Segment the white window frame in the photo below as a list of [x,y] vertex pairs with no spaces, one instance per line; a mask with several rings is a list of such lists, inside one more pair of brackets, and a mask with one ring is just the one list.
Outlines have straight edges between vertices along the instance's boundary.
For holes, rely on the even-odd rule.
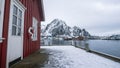
[[[13,7],[16,6],[18,8],[18,12],[20,9],[22,12],[22,17],[21,20],[22,20],[21,24],[22,22],[21,27],[24,25],[24,13],[26,9],[24,5],[18,0],[12,0],[11,3],[11,12],[12,12],[10,16],[10,23],[13,23],[13,14],[14,16],[13,11],[14,11]],[[12,28],[13,24],[8,25],[10,26],[10,30],[8,31],[11,31],[11,32],[8,33],[11,33],[11,36],[21,36],[23,33],[22,33],[19,35],[17,35],[18,31],[18,28],[17,28],[17,32],[16,35],[14,35],[12,34],[12,29],[13,27]],[[18,18],[20,17],[17,17],[17,23],[16,27],[17,27],[19,27],[18,24]],[[23,32],[23,29],[25,28],[21,29],[21,32]],[[18,16],[18,15],[17,14],[17,16]]]
[[33,24],[32,22],[33,34],[32,41],[37,41],[38,37],[37,39],[38,35],[37,32],[38,34],[38,21],[34,16],[33,18]]
[[4,16],[4,12],[5,0],[0,0],[0,43],[2,43],[4,39],[2,36],[3,30],[3,22]]
[[[21,32],[22,28],[20,27],[22,27],[22,23],[24,23],[21,21],[25,19],[23,19],[24,13],[24,11],[19,8],[21,7],[18,7],[18,6],[14,4],[13,6],[13,10],[12,14],[13,12],[12,17],[12,36],[21,36]],[[16,27],[15,31],[16,29],[15,35],[13,32],[13,26]],[[17,14],[14,13],[14,12],[14,8],[17,8],[17,12],[16,10]],[[16,17],[16,22],[13,23],[13,18]],[[19,30],[20,28],[20,32],[19,34]],[[20,14],[21,11],[21,16]],[[15,23],[16,23],[16,24],[15,25]],[[19,23],[20,23],[20,24],[19,25]]]

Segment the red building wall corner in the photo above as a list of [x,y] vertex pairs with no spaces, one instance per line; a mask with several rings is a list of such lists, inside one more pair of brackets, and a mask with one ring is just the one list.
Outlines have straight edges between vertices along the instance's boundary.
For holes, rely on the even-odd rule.
[[[24,25],[24,33],[23,48],[23,57],[26,57],[32,53],[40,49],[40,27],[41,21],[44,21],[44,14],[42,0],[19,0],[26,8],[25,12]],[[3,34],[2,34],[5,39],[1,44],[0,42],[0,68],[6,68],[7,51],[8,33],[9,22],[10,8],[10,4],[11,0],[5,0],[5,7],[4,14],[3,29]],[[38,21],[38,35],[37,33],[38,37],[37,35],[38,40],[36,41],[32,41],[29,36],[28,31],[29,27],[33,26],[32,25],[32,21],[33,23],[32,18],[35,17]]]
[[1,45],[0,43],[1,49],[1,59],[0,57],[1,63],[0,61],[1,65],[0,63],[0,68],[6,68],[6,60],[7,56],[6,58],[7,54],[7,46],[8,32],[8,27],[9,19],[10,5],[10,0],[5,0],[5,5],[4,14],[3,27],[3,34],[2,35],[4,36],[1,36],[5,38],[5,39],[2,43]]

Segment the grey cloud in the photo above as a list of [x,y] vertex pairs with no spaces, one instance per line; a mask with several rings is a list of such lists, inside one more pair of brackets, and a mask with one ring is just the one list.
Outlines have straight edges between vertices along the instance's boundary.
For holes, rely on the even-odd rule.
[[120,25],[120,0],[44,0],[45,11],[46,19],[45,23],[48,23],[55,18],[59,18],[64,20],[69,26],[77,25],[81,27],[82,28],[91,28],[88,30],[92,31],[93,34],[99,31],[101,31],[98,33],[103,33],[107,31],[113,31],[118,30],[120,29],[118,25]]

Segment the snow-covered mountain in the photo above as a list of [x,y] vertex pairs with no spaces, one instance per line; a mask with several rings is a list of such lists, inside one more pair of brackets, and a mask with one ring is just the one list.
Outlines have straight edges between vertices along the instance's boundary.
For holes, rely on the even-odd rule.
[[67,24],[63,21],[58,19],[54,19],[51,23],[47,25],[44,31],[44,35],[49,35],[53,36],[62,35],[69,35],[70,33],[69,29],[70,27],[66,25]]
[[41,25],[41,33],[44,33],[44,31],[46,27],[45,25]]
[[40,28],[45,30],[42,30],[42,35],[48,36],[52,36],[56,37],[57,36],[70,37],[83,36],[89,36],[90,35],[89,32],[88,32],[84,29],[80,29],[80,28],[76,26],[72,27],[69,27],[64,21],[57,19],[55,19],[44,28]]
[[80,36],[81,34],[81,29],[79,27],[75,26],[71,28],[71,36],[75,36],[73,37],[77,36]]
[[46,28],[46,25],[43,25],[42,23],[41,28],[41,36],[44,36],[44,32]]

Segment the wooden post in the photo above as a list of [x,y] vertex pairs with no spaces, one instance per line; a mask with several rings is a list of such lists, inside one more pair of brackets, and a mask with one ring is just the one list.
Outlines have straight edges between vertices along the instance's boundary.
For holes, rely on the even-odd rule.
[[90,52],[89,44],[87,43],[85,43],[85,48],[87,52]]

